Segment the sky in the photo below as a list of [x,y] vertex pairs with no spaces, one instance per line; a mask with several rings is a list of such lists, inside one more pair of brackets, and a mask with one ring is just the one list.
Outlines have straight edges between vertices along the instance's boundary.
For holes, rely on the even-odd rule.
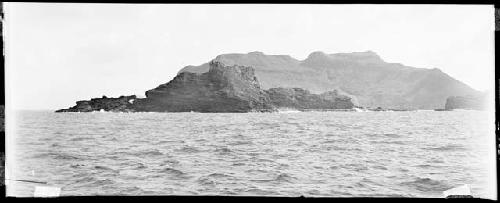
[[260,51],[266,54],[284,54],[303,61],[312,51],[322,51],[326,53],[353,52],[372,50],[378,54],[386,61],[421,68],[437,68],[477,90],[494,90],[494,10],[492,5],[293,5],[251,4],[219,5],[186,4],[182,5],[168,4],[109,4],[5,3],[4,8],[5,15],[4,30],[6,69],[6,103],[15,109],[58,109],[72,107],[77,100],[84,100],[105,95],[111,97],[134,94],[144,98],[144,92],[171,80],[180,69],[188,65],[200,65],[221,54]]

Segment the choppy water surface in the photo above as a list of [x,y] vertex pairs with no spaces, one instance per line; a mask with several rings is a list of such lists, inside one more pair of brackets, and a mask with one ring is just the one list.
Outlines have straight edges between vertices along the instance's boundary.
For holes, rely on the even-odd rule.
[[[495,180],[490,166],[494,163],[494,135],[484,111],[463,111],[441,112],[430,111],[408,112],[330,112],[213,114],[193,113],[62,113],[23,111],[16,114],[16,150],[8,155],[17,161],[11,179],[19,179],[45,182],[49,185],[63,188],[60,195],[205,195],[312,196],[344,197],[365,196],[441,197],[442,191],[464,184],[470,184],[474,197],[495,198],[493,185]],[[33,195],[26,183],[8,184],[8,195]]]

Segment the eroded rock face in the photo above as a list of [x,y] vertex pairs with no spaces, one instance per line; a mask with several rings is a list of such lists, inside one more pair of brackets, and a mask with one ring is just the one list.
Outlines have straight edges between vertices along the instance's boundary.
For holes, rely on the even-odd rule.
[[311,109],[351,109],[354,105],[349,97],[343,95],[339,95],[336,91],[331,91],[320,94],[313,94],[307,90],[299,88],[272,88],[265,91],[268,93],[271,100],[272,104],[278,108],[291,108],[300,110]]
[[129,96],[121,96],[118,98],[107,98],[105,95],[101,98],[93,98],[90,100],[77,101],[75,106],[71,107],[67,109],[60,109],[55,112],[85,112],[100,111],[101,109],[105,111],[121,112],[125,112],[134,111],[134,107],[133,102],[137,99],[135,95]]
[[273,108],[266,93],[261,90],[253,68],[244,66],[227,66],[217,61],[212,61],[208,72],[200,74],[184,72],[179,74],[171,81],[146,92],[146,98],[136,102],[136,110],[141,111],[170,112],[187,112],[191,111],[200,112],[238,112],[261,111],[271,111]]
[[485,100],[485,96],[481,95],[469,95],[465,96],[454,96],[447,98],[446,102],[445,107],[446,110],[459,109],[466,109],[481,110],[485,110],[486,108]]

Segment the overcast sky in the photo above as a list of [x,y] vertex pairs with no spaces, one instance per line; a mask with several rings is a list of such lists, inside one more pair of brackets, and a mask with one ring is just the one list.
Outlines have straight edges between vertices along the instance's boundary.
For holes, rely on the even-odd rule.
[[176,5],[92,4],[6,3],[4,30],[6,50],[6,65],[7,98],[16,109],[58,109],[73,106],[77,100],[87,100],[93,97],[129,95],[134,94],[143,96],[145,91],[171,80],[182,67],[189,65],[199,65],[208,61],[220,54],[259,51],[269,54],[287,54],[302,61],[312,51],[322,51],[326,53],[349,52],[372,50],[379,54],[385,61],[423,68],[439,68],[446,73],[478,90],[494,90],[494,23],[493,6],[483,5],[294,5]]

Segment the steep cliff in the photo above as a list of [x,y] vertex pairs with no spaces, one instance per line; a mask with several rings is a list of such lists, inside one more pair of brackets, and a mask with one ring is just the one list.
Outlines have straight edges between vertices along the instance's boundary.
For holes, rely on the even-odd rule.
[[[429,109],[442,108],[443,102],[448,97],[458,95],[465,95],[477,93],[474,89],[442,72],[438,69],[432,69],[416,68],[396,63],[388,63],[379,57],[374,51],[363,52],[328,54],[321,52],[313,52],[304,60],[298,60],[286,55],[266,55],[261,52],[251,52],[247,54],[225,54],[217,56],[216,60],[228,65],[235,65],[250,66],[255,68],[255,73],[263,89],[267,89],[280,87],[287,88],[302,88],[317,94],[334,89],[352,98],[352,102],[356,105],[375,108],[380,107],[394,109]],[[203,73],[208,71],[209,63],[198,66],[187,66],[178,72],[184,72]]]
[[171,81],[146,92],[146,98],[139,100],[134,104],[137,111],[174,112],[184,112],[188,111],[205,112],[238,112],[261,111],[270,111],[274,108],[270,105],[269,96],[261,89],[258,81],[254,73],[254,69],[250,67],[234,65],[232,66],[226,66],[222,63],[215,60],[209,63],[209,68],[208,72],[199,74],[186,72],[180,73]]

